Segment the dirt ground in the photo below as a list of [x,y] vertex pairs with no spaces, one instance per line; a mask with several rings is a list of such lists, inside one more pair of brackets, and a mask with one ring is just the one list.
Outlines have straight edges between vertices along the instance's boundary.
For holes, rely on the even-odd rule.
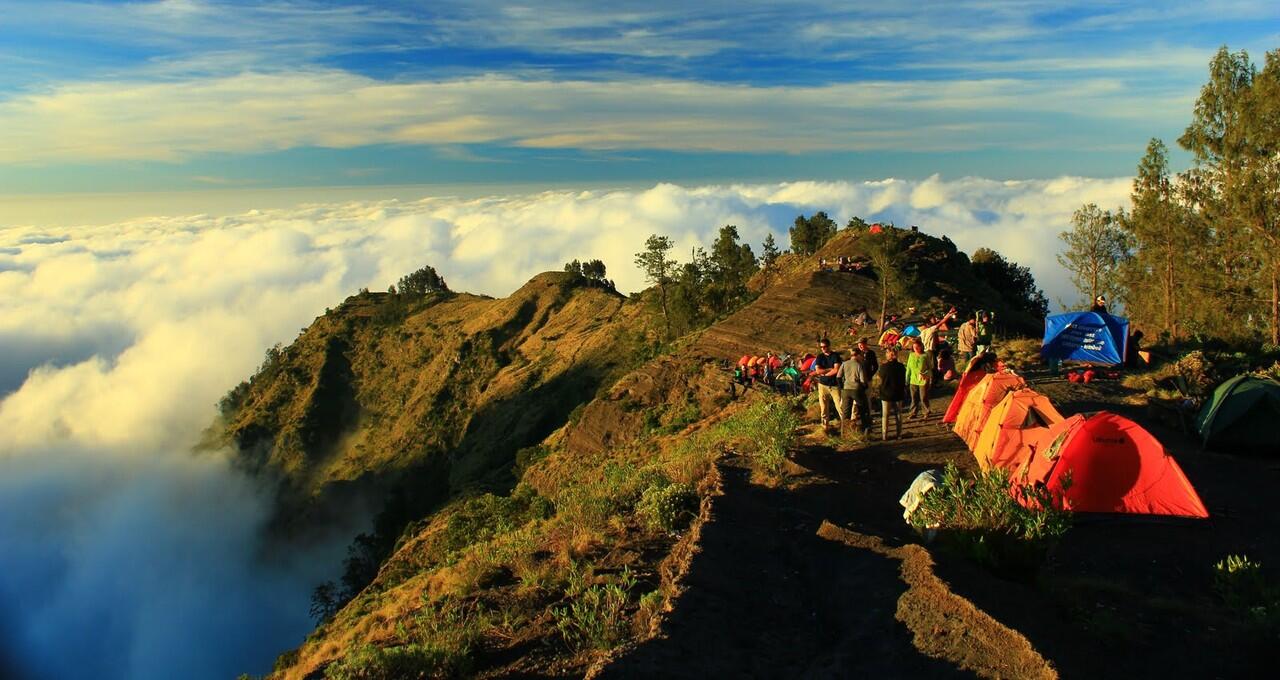
[[1211,588],[1213,562],[1241,552],[1272,569],[1280,563],[1280,518],[1268,501],[1280,478],[1280,462],[1203,452],[1184,433],[1121,403],[1125,395],[1118,383],[1083,385],[1031,374],[1032,385],[1049,395],[1064,415],[1107,408],[1123,413],[1151,430],[1175,456],[1213,515],[1208,521],[1081,518],[1030,582],[1006,581],[959,557],[920,545],[921,539],[904,523],[898,498],[919,472],[954,462],[967,469],[975,466],[962,441],[937,423],[952,395],[949,388],[934,396],[932,419],[904,422],[904,439],[882,443],[827,437],[812,429],[795,455],[789,480],[776,488],[754,483],[743,461],[726,462],[723,489],[685,581],[685,589],[659,635],[604,668],[604,677],[1117,677],[1254,677],[1274,663],[1276,640],[1261,640],[1220,605]]

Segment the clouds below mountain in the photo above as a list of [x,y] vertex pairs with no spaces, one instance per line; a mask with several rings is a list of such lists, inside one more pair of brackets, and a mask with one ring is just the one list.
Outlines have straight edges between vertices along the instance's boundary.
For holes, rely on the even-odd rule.
[[824,210],[842,222],[854,214],[947,235],[967,252],[986,245],[1031,268],[1051,297],[1074,297],[1054,261],[1057,234],[1082,202],[1116,206],[1127,197],[1129,180],[1066,178],[1044,181],[940,180],[684,187],[662,183],[647,190],[561,192],[470,199],[440,198],[304,206],[223,216],[161,217],[53,230],[25,226],[0,232],[0,433],[0,655],[56,677],[220,677],[264,669],[274,653],[296,644],[307,629],[307,590],[339,561],[334,551],[264,564],[256,540],[268,503],[252,482],[234,473],[221,453],[193,455],[190,449],[213,417],[216,399],[253,371],[270,344],[290,341],[311,319],[361,287],[380,290],[423,264],[435,265],[455,289],[505,296],[534,274],[576,258],[602,258],[621,289],[632,292],[644,286],[632,258],[650,232],[671,235],[682,259],[696,245],[708,245],[720,225],[733,223],[754,247],[771,231],[786,245],[786,229],[797,214]]

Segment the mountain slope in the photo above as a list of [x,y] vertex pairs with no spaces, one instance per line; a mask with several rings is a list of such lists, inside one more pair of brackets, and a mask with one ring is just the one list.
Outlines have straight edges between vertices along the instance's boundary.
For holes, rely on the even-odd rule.
[[505,476],[517,450],[538,442],[565,422],[572,411],[633,362],[634,347],[645,344],[646,313],[640,304],[567,274],[548,273],[537,276],[506,299],[494,299],[464,294],[435,294],[415,300],[383,293],[361,293],[318,319],[288,347],[271,355],[260,371],[224,401],[223,418],[211,431],[211,443],[234,445],[242,467],[278,481],[280,516],[290,522],[323,522],[326,513],[345,512],[359,495],[377,498],[408,479],[442,499],[451,490]]

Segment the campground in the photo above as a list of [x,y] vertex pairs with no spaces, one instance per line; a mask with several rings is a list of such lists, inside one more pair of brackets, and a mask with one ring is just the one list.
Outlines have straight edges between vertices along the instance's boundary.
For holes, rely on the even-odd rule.
[[955,389],[953,384],[932,397],[933,419],[904,422],[904,439],[883,442],[828,436],[817,427],[816,400],[808,398],[804,435],[781,484],[761,484],[732,456],[721,467],[722,489],[686,575],[686,601],[676,604],[662,634],[617,659],[604,674],[632,678],[653,673],[686,675],[938,677],[975,674],[986,677],[1153,677],[1244,677],[1257,675],[1274,657],[1274,645],[1241,615],[1226,608],[1213,588],[1214,564],[1230,554],[1245,554],[1273,573],[1280,560],[1280,520],[1269,500],[1280,482],[1280,461],[1203,452],[1196,441],[1140,403],[1139,380],[1074,383],[1034,369],[1022,373],[1033,388],[1048,396],[1064,416],[1106,409],[1133,419],[1158,438],[1181,466],[1211,513],[1207,520],[1130,516],[1118,519],[1080,515],[1037,572],[1004,578],[935,544],[928,547],[903,519],[898,499],[918,473],[952,463],[967,471],[978,467],[963,441],[938,423]]

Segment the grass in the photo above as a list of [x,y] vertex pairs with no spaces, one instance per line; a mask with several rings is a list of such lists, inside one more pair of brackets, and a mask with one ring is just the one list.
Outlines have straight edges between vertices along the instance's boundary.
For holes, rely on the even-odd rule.
[[1271,631],[1280,631],[1280,586],[1270,583],[1263,572],[1261,563],[1253,561],[1244,555],[1229,555],[1214,565],[1213,588],[1227,608],[1239,614],[1258,632],[1265,634]]
[[[1030,486],[1012,487],[1006,471],[998,469],[966,475],[950,462],[943,472],[940,483],[922,497],[920,504],[908,520],[917,529],[937,529],[944,538],[944,544],[1001,575],[1016,578],[1032,575],[1037,571],[1048,550],[1071,526],[1072,516],[1047,489]],[[1068,478],[1063,487],[1070,487]]]
[[607,650],[616,647],[627,637],[630,630],[630,620],[627,611],[631,603],[631,593],[637,582],[628,570],[624,570],[616,582],[591,586],[575,593],[566,589],[566,595],[570,597],[570,603],[565,606],[552,609],[557,629],[563,639],[571,648],[581,650],[586,649]]

